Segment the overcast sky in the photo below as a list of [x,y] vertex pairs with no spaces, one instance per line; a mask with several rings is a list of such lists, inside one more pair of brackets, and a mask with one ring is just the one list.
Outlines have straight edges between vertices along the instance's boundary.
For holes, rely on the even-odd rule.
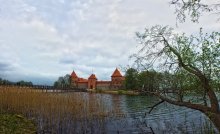
[[22,80],[31,81],[37,84],[51,84],[60,76],[71,73],[73,69],[79,76],[87,78],[92,72],[96,74],[99,79],[108,80],[116,67],[131,65],[132,61],[129,60],[129,56],[134,53],[137,45],[135,38],[135,32],[143,31],[145,27],[150,27],[156,24],[169,25],[173,27],[179,32],[194,33],[199,32],[199,27],[203,27],[205,31],[220,31],[220,23],[216,21],[216,16],[212,14],[204,14],[200,19],[200,23],[193,24],[189,21],[182,24],[178,24],[178,29],[176,26],[176,17],[174,13],[174,7],[169,4],[169,0],[0,0],[0,77],[14,81]]

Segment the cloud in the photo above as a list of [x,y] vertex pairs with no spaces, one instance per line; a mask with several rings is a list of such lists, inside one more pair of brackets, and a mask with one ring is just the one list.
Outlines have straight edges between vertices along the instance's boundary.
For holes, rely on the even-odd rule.
[[12,66],[10,64],[6,63],[1,63],[0,61],[0,72],[3,72],[12,70]]
[[[136,1],[132,0],[116,0],[112,1],[106,0],[39,0],[12,0],[2,1],[0,7],[1,11],[0,16],[0,67],[5,78],[12,80],[18,80],[22,79],[34,81],[36,83],[45,83],[52,84],[58,77],[72,72],[73,68],[78,75],[87,78],[93,71],[99,79],[110,79],[110,76],[116,67],[125,66],[130,62],[128,57],[135,52],[137,43],[135,39],[135,32],[141,31],[146,27],[150,27],[155,24],[170,25],[176,27],[175,15],[172,7],[168,4],[169,0],[166,1],[162,0],[155,1],[149,0],[140,0]],[[210,16],[204,16],[199,24],[192,24],[190,21],[180,25],[176,29],[181,32],[193,33],[198,31],[199,27],[202,26],[209,31],[219,29],[219,25],[210,19]]]

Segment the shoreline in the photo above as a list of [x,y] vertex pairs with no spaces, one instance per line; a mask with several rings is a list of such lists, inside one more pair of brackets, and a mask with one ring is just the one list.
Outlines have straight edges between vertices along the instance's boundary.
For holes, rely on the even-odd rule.
[[122,95],[141,95],[141,93],[136,91],[128,90],[108,90],[94,89],[87,89],[87,92],[90,93],[100,93],[107,94]]
[[78,90],[70,89],[51,89],[53,90],[47,89],[41,89],[30,87],[32,88],[27,87],[13,86],[0,86],[0,90],[2,87],[2,89],[13,88],[14,90],[14,88],[18,89],[17,88],[22,90],[23,89],[28,89],[28,88],[32,90],[37,92],[54,93],[59,93],[76,92],[80,92],[97,93],[109,94],[120,95],[141,95],[141,92],[140,92],[133,90],[117,89],[76,89]]

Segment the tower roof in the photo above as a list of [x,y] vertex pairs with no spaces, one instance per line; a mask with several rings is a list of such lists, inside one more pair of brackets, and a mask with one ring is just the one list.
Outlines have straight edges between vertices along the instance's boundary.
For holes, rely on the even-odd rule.
[[78,77],[75,72],[74,70],[71,75],[71,77],[75,78],[79,78]]
[[111,77],[122,77],[122,76],[119,70],[116,68]]
[[90,79],[97,79],[95,75],[96,74],[92,74],[89,78]]

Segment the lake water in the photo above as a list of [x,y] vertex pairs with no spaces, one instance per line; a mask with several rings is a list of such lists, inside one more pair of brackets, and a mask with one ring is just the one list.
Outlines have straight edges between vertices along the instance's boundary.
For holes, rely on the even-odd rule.
[[[83,94],[88,100],[96,98],[100,98],[104,105],[104,110],[108,112],[114,111],[111,116],[107,116],[102,118],[101,120],[94,117],[93,121],[84,120],[83,123],[73,121],[65,119],[54,120],[55,124],[51,127],[58,127],[54,133],[60,133],[64,134],[75,133],[91,133],[98,134],[96,133],[118,134],[137,134],[141,133],[172,134],[193,133],[197,134],[204,133],[208,133],[213,127],[207,119],[201,112],[193,110],[183,107],[174,106],[167,103],[163,103],[158,106],[149,114],[148,113],[150,109],[149,107],[153,106],[155,103],[160,102],[155,97],[149,96],[136,96],[118,95],[102,94],[80,93],[61,93],[64,95],[79,94]],[[40,130],[39,133],[51,133],[44,131]],[[44,126],[45,124],[40,123]]]

